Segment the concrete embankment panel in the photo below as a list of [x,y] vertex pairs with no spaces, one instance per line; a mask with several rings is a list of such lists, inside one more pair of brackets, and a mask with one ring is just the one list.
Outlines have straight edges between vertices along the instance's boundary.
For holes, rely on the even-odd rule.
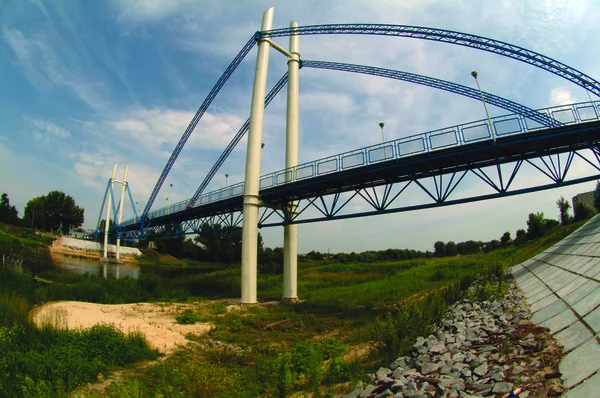
[[532,259],[513,267],[512,272],[519,286],[523,291],[532,311],[532,322],[549,328],[550,332],[563,347],[565,354],[559,367],[566,386],[570,390],[564,395],[569,398],[600,396],[600,215],[597,215],[582,227],[563,240]]
[[[97,242],[79,239],[68,237],[62,237],[58,243],[62,246],[71,248],[79,250],[85,250],[96,251],[100,252],[103,251],[103,246],[101,243]],[[141,251],[137,248],[126,247],[120,246],[120,254],[128,256],[136,256],[141,255]],[[116,252],[116,245],[108,245],[108,252],[112,253]]]

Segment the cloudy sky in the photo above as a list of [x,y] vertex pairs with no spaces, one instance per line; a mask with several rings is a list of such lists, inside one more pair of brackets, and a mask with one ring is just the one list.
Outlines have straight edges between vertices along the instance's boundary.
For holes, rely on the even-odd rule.
[[[600,8],[597,0],[501,0],[497,1],[439,0],[231,1],[185,0],[53,1],[1,0],[0,5],[0,191],[6,192],[21,214],[28,200],[56,189],[72,195],[85,210],[85,228],[94,228],[112,164],[129,165],[129,179],[134,198],[143,207],[167,160],[192,117],[227,65],[260,25],[262,12],[275,5],[274,27],[287,27],[292,19],[303,25],[335,23],[382,23],[436,27],[485,36],[523,46],[559,60],[600,80],[600,56],[596,44],[600,31]],[[437,90],[398,81],[305,68],[301,70],[300,163],[380,142],[379,122],[384,121],[386,138],[394,139],[485,117],[482,103]],[[426,75],[475,87],[470,71],[478,70],[482,89],[534,108],[538,108],[588,100],[585,90],[547,72],[497,55],[452,45],[405,38],[330,35],[301,37],[301,56],[305,59],[365,64]],[[504,199],[430,210],[299,226],[299,250],[341,251],[395,248],[432,249],[434,240],[488,240],[523,227],[528,213],[541,210],[549,217],[557,218],[556,199],[594,189],[593,182],[571,187]],[[227,83],[194,131],[157,198],[154,208],[190,197],[227,144],[248,116],[256,46]],[[278,96],[266,112],[261,174],[284,168],[285,95]],[[224,187],[227,172],[229,184],[242,181],[246,141],[242,142],[219,171],[208,190]],[[268,88],[287,70],[283,55],[271,51]],[[282,245],[283,228],[262,229],[268,247]],[[470,175],[458,195],[488,192]],[[529,169],[519,183],[522,187],[543,177]],[[575,162],[573,173],[585,173],[583,164]],[[506,113],[490,107],[493,116]],[[287,38],[275,39],[287,48]],[[405,199],[415,201],[419,192]]]

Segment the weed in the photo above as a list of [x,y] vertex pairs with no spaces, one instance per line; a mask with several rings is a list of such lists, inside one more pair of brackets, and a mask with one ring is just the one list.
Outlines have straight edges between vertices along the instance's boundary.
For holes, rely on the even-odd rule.
[[182,312],[182,313],[177,315],[176,317],[176,321],[177,323],[186,325],[193,324],[199,322],[199,318],[198,317],[192,310],[188,309],[187,309]]

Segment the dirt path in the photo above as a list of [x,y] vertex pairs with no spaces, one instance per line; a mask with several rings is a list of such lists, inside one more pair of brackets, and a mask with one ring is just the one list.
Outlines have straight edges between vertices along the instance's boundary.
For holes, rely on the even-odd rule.
[[164,354],[169,354],[178,347],[187,345],[189,341],[184,336],[189,333],[199,335],[208,332],[212,326],[207,324],[180,325],[175,322],[175,316],[183,310],[194,307],[189,304],[177,304],[169,303],[161,304],[139,303],[134,304],[112,305],[99,304],[71,301],[49,303],[34,309],[32,315],[34,322],[39,325],[49,323],[57,327],[73,329],[90,327],[97,324],[112,324],[124,332],[138,330],[145,335],[150,345]]

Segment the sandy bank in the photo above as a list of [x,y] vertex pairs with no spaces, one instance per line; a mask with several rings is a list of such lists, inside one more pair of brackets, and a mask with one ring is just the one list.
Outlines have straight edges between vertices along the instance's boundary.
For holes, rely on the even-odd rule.
[[124,332],[138,330],[145,335],[150,345],[165,354],[169,353],[179,346],[184,346],[189,342],[184,336],[188,333],[199,335],[210,331],[210,324],[179,325],[175,321],[175,316],[184,310],[193,307],[188,304],[175,304],[171,303],[159,304],[141,303],[117,305],[110,305],[69,301],[49,303],[34,309],[32,313],[34,322],[39,325],[49,322],[57,327],[65,327],[70,329],[87,328],[97,324],[112,324]]

